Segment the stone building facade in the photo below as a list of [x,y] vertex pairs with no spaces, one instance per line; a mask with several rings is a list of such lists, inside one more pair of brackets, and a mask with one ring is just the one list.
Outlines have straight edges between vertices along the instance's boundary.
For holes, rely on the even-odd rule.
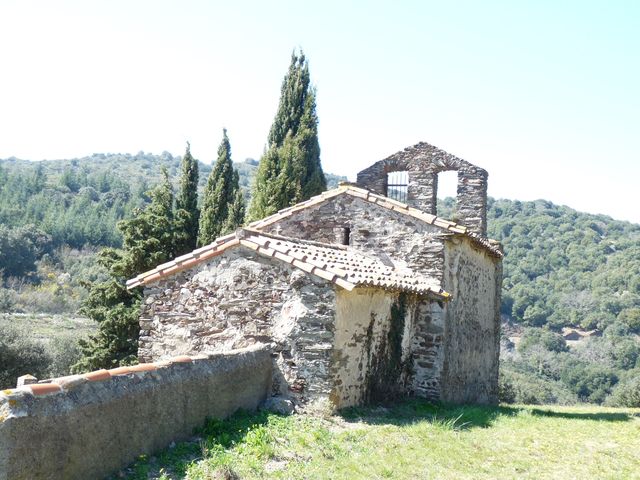
[[438,179],[438,173],[455,170],[458,174],[457,191],[458,209],[457,213],[460,223],[481,236],[486,237],[486,218],[488,173],[484,170],[425,142],[421,142],[385,158],[357,174],[357,183],[374,192],[383,195],[387,194],[387,173],[407,170],[409,179],[407,204],[428,213],[436,214]]
[[[233,350],[258,343],[271,344],[274,360],[273,394],[287,396],[299,404],[327,398],[336,408],[411,394],[435,400],[462,403],[495,403],[497,399],[501,257],[500,246],[486,238],[486,171],[422,142],[377,163],[358,174],[358,184],[345,184],[251,224],[246,228],[131,280],[128,287],[144,286],[145,298],[140,320],[140,362],[151,362],[175,355]],[[458,224],[435,216],[438,172],[450,169],[458,170]],[[406,204],[386,197],[388,172],[408,171]]]

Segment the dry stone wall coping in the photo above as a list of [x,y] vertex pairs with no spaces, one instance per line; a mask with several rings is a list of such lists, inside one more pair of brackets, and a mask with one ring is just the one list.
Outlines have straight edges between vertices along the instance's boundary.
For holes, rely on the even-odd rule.
[[247,348],[205,355],[180,356],[157,362],[56,378],[46,383],[28,385],[0,392],[0,479],[24,480],[101,478],[131,463],[139,454],[148,454],[166,447],[169,443],[190,437],[194,429],[202,425],[208,417],[224,418],[240,408],[256,409],[270,393],[273,370],[270,348],[264,344]]
[[[45,383],[37,383],[0,391],[0,411],[4,404],[15,405],[9,400],[17,395],[30,394],[34,396],[43,396],[52,394],[65,393],[73,390],[83,383],[110,380],[114,377],[131,374],[142,374],[162,368],[166,368],[177,363],[192,363],[195,361],[206,359],[221,354],[209,354],[211,355],[187,356],[186,355],[176,356],[162,361],[114,368],[109,370],[103,369],[94,371],[84,374],[73,375],[55,378],[49,380]],[[0,423],[4,418],[0,412]]]

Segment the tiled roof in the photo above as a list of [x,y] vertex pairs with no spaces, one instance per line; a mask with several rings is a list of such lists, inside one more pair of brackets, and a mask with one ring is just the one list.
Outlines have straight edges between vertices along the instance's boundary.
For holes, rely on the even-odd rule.
[[213,243],[142,274],[127,282],[128,289],[149,284],[178,272],[192,267],[222,253],[229,248],[240,246],[252,250],[265,257],[276,259],[331,282],[347,290],[351,290],[357,286],[371,286],[391,290],[399,290],[431,295],[443,300],[449,299],[450,295],[442,290],[437,281],[407,269],[402,270],[383,264],[380,259],[366,255],[350,247],[334,245],[279,236],[246,228],[239,230],[234,234],[219,238]]
[[343,182],[336,188],[324,192],[305,201],[280,211],[266,218],[250,223],[247,227],[259,230],[290,216],[294,213],[322,203],[337,196],[345,194],[350,195],[399,213],[407,215],[439,228],[448,233],[462,235],[469,238],[473,243],[486,250],[491,255],[502,259],[503,254],[497,244],[471,231],[467,227],[425,212],[395,200],[372,192],[347,182]]

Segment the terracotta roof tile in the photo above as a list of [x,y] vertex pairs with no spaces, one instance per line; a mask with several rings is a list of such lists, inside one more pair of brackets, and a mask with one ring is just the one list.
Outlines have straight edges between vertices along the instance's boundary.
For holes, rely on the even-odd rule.
[[107,370],[101,369],[103,370],[99,370],[84,374],[84,378],[85,378],[90,381],[99,381],[106,380],[111,378],[111,376]]
[[33,384],[28,386],[32,393],[32,394],[37,396],[46,395],[54,393],[58,393],[62,391],[62,389],[60,385],[53,383],[44,383],[42,384]]
[[[452,235],[463,235],[492,255],[498,257],[502,257],[502,252],[496,243],[469,231],[466,227],[424,212],[392,199],[376,194],[352,184],[343,183],[337,188],[325,192],[308,200],[282,210],[271,216],[249,224],[249,227],[219,238],[209,245],[197,249],[192,252],[165,263],[154,269],[141,274],[127,282],[128,289],[145,285],[192,267],[206,260],[219,255],[227,249],[239,245],[249,248],[264,256],[275,258],[326,279],[327,275],[318,275],[319,270],[337,276],[332,282],[350,290],[357,284],[393,288],[407,289],[411,291],[441,294],[440,289],[431,280],[414,283],[409,282],[409,278],[418,278],[418,274],[409,271],[405,274],[396,271],[391,280],[383,282],[372,275],[380,272],[382,267],[393,270],[379,260],[351,250],[346,257],[337,255],[337,251],[346,251],[345,247],[276,236],[272,234],[261,233],[260,230],[296,212],[324,202],[339,195],[347,194],[415,218],[442,229]],[[369,275],[354,275],[358,267],[372,262],[368,271]],[[348,257],[354,261],[347,261]],[[386,271],[385,275],[392,275]],[[319,248],[312,249],[314,245]]]
[[[238,231],[235,237],[223,243],[214,242],[210,246],[210,251],[201,251],[197,263],[202,262],[214,254],[218,255],[227,249],[238,245],[252,250],[262,256],[274,258],[349,290],[357,286],[366,286],[408,291],[423,294],[430,294],[441,299],[448,299],[449,295],[441,289],[437,281],[410,270],[399,270],[385,264],[375,256],[369,256],[353,248],[285,237],[246,228]],[[129,288],[147,284],[195,265],[194,259],[164,263],[162,270],[147,272],[127,282]]]

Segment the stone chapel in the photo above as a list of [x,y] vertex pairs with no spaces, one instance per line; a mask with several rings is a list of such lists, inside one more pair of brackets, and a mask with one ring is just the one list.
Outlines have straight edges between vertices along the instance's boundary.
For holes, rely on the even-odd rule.
[[[499,244],[486,237],[487,171],[422,141],[376,163],[358,174],[356,183],[344,183],[313,198],[280,211],[128,281],[128,288],[145,287],[140,319],[139,360],[144,363],[184,354],[204,354],[227,351],[259,343],[270,345],[274,364],[272,395],[284,396],[301,406],[323,399],[337,408],[411,395],[452,403],[497,403],[502,252]],[[436,217],[438,173],[453,170],[458,176],[455,222]]]

